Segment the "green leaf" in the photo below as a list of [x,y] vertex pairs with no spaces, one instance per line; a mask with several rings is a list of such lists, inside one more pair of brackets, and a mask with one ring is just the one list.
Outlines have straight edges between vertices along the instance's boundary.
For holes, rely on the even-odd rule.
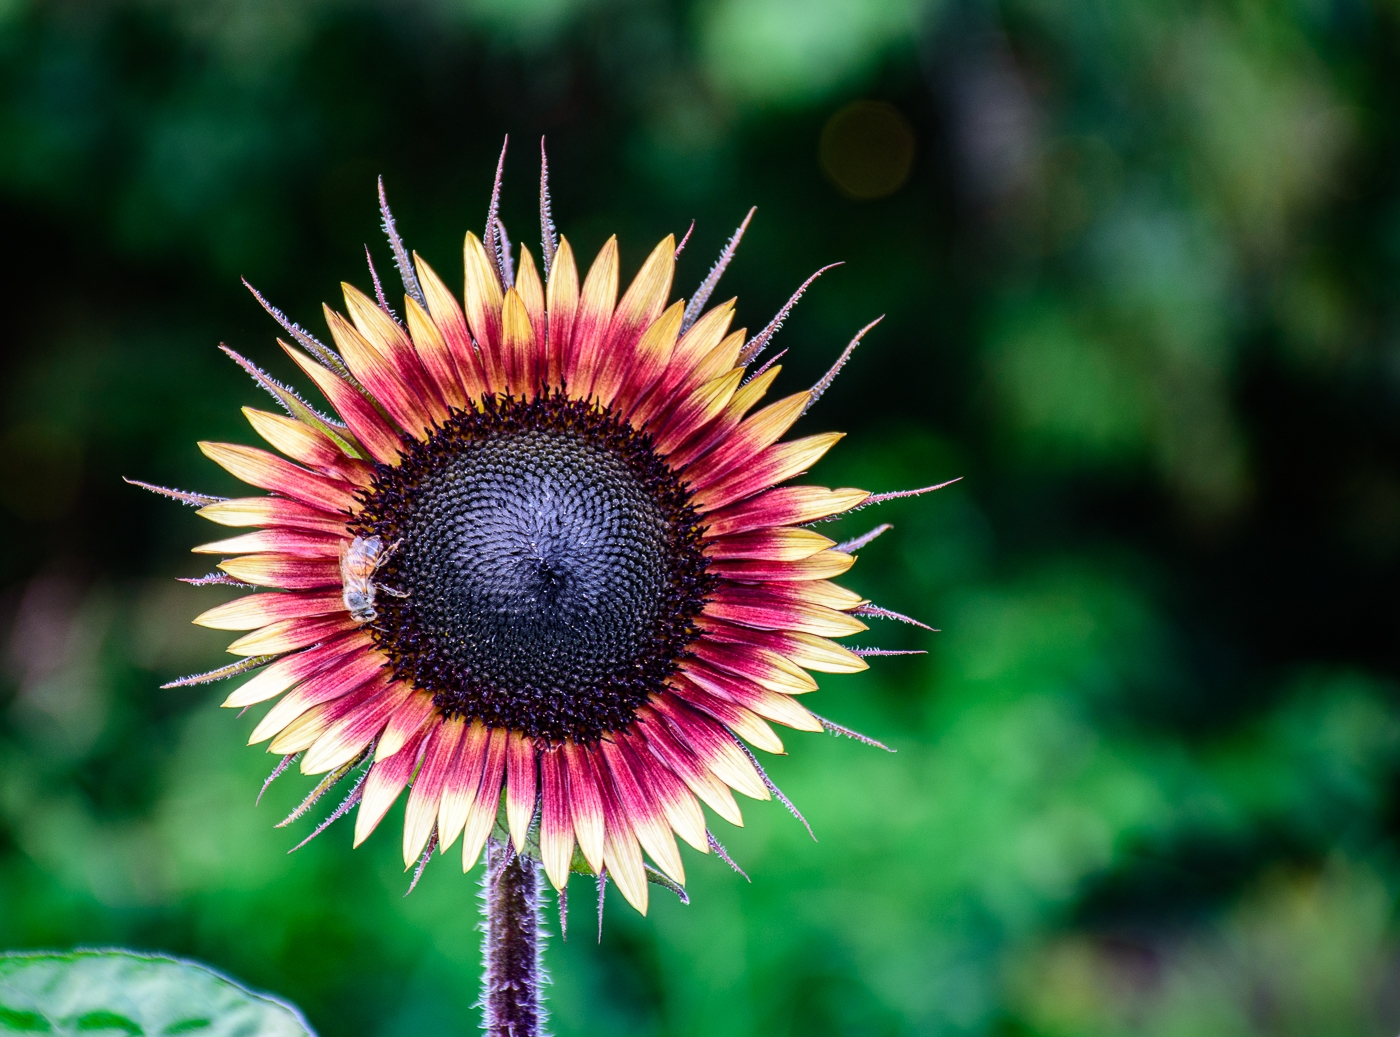
[[119,950],[0,954],[0,1034],[23,1033],[103,1037],[170,1037],[187,1034],[202,1037],[315,1037],[297,1010],[269,996],[254,993],[199,963]]

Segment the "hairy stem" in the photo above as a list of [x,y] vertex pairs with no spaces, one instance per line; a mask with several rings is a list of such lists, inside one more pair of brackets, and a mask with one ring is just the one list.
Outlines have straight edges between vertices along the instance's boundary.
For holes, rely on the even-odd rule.
[[515,854],[508,843],[489,841],[483,887],[483,908],[485,928],[483,989],[482,1000],[485,1032],[491,1037],[540,1037],[543,1033],[542,986],[545,978],[541,961],[542,943],[539,915],[541,888],[537,864],[529,858]]

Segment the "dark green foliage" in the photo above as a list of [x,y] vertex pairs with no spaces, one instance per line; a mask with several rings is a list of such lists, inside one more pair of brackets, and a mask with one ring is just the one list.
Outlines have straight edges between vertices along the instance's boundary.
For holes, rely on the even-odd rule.
[[[272,760],[241,744],[257,720],[216,709],[228,686],[157,690],[169,678],[218,665],[225,637],[187,624],[225,594],[172,581],[206,571],[184,549],[220,534],[187,511],[119,482],[121,474],[221,494],[235,485],[197,454],[196,438],[253,440],[236,407],[270,403],[215,347],[223,340],[281,379],[294,376],[240,274],[313,332],[343,278],[368,288],[362,245],[393,275],[377,224],[375,177],[382,173],[405,239],[456,286],[464,230],[482,231],[500,137],[511,134],[502,217],[535,254],[537,138],[549,135],[555,218],[585,263],[615,230],[628,277],[658,239],[698,221],[676,283],[688,295],[751,204],[760,209],[715,300],[740,295],[739,323],[757,330],[812,270],[835,259],[770,347],[787,349],[779,392],[810,386],[868,320],[887,313],[798,432],[849,429],[813,480],[885,491],[965,477],[957,486],[820,527],[844,538],[892,521],[844,583],[944,633],[881,622],[861,643],[930,654],[872,660],[872,673],[824,680],[812,708],[896,747],[894,757],[849,741],[794,733],[768,771],[813,822],[818,843],[776,805],[748,805],[744,830],[716,832],[754,882],[690,854],[690,906],[660,896],[644,920],[611,901],[601,948],[592,943],[593,886],[575,876],[571,941],[549,946],[551,1024],[559,1034],[690,1034],[1368,1035],[1400,1030],[1397,972],[1400,520],[1400,23],[1381,1],[1044,3],[1039,0],[516,0],[0,3],[0,211],[8,265],[0,408],[0,947],[126,944],[192,955],[296,1001],[325,1036],[473,1033],[479,964],[475,880],[437,860],[405,901],[396,813],[354,854],[346,822],[288,858],[315,819],[273,830],[309,784],[289,774],[251,806]],[[8,1002],[0,1029],[40,1025]]]

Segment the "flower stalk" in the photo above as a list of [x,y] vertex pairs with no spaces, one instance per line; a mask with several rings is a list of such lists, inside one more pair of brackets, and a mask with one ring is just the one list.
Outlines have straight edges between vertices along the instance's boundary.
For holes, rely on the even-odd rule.
[[514,851],[509,842],[492,839],[488,843],[482,895],[484,937],[482,1002],[484,1030],[489,1037],[539,1037],[543,1032],[542,988],[545,977],[542,961],[543,942],[540,921],[541,880],[535,861]]

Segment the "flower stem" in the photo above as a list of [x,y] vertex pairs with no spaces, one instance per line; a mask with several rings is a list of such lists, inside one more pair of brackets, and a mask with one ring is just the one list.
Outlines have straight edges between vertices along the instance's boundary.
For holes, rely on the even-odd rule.
[[482,1006],[485,1032],[491,1037],[539,1037],[543,1032],[542,988],[544,975],[541,959],[542,939],[539,916],[541,888],[537,865],[532,859],[516,854],[507,842],[491,840],[488,844],[483,889],[483,908],[485,927]]

